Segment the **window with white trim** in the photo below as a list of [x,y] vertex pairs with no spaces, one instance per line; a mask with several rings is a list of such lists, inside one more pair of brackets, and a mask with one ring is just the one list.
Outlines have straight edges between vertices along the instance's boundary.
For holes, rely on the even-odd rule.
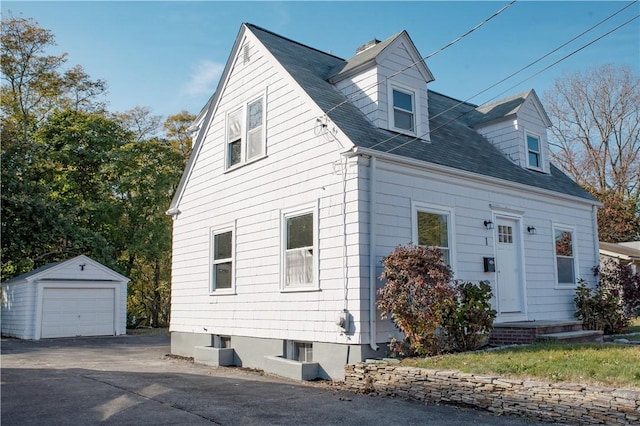
[[233,289],[233,230],[225,230],[221,231],[212,231],[212,264],[211,285],[210,290],[212,293],[218,291],[229,291]]
[[554,227],[554,248],[556,264],[556,277],[558,286],[575,286],[576,282],[576,264],[575,233],[574,229],[569,227]]
[[542,169],[542,156],[540,138],[536,136],[530,134],[526,134],[527,148],[527,163],[529,168]]
[[264,156],[266,151],[265,124],[265,107],[264,102],[265,96],[263,95],[246,103],[242,107],[228,113],[227,118],[226,145],[226,168],[232,168],[255,160]]
[[282,281],[284,290],[293,289],[315,288],[316,262],[314,210],[302,210],[283,214],[282,221],[283,243],[283,253],[282,268],[283,274]]
[[227,167],[231,167],[242,162],[242,120],[243,110],[240,109],[228,114],[227,119]]
[[417,205],[415,208],[414,240],[418,245],[438,248],[442,253],[443,258],[449,266],[453,266],[452,251],[452,236],[451,211],[442,209],[432,208],[427,206]]
[[415,124],[415,93],[411,91],[394,87],[392,87],[392,105],[393,109],[392,120],[392,128],[405,132],[415,133],[416,129]]

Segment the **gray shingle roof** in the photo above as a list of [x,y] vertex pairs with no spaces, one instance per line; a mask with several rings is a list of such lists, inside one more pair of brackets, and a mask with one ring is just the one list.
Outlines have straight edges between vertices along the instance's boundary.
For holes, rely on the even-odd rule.
[[358,68],[363,65],[375,60],[376,56],[380,53],[398,37],[403,33],[398,33],[385,40],[365,50],[351,58],[345,61],[343,61],[331,70],[330,75],[328,79],[340,79],[340,75],[346,75],[351,71]]
[[478,118],[471,121],[472,125],[475,126],[479,124],[485,123],[500,119],[516,114],[524,102],[526,98],[531,93],[531,89],[527,91],[492,103],[482,105],[476,108],[479,113]]
[[[429,107],[431,135],[431,144],[426,142],[375,127],[360,110],[349,101],[334,109],[347,98],[326,80],[340,67],[349,62],[342,59],[298,43],[251,24],[246,24],[249,28],[308,94],[321,109],[328,113],[329,117],[357,146],[373,149],[461,170],[595,201],[596,200],[552,164],[550,175],[522,168],[512,162],[485,138],[470,127],[485,116],[472,105],[429,90]],[[517,108],[516,103],[503,102],[505,108]],[[506,113],[501,108],[500,113]]]
[[42,266],[35,269],[26,273],[22,274],[2,283],[5,284],[14,283],[23,280],[40,273],[52,268],[58,265],[63,262],[54,262]]

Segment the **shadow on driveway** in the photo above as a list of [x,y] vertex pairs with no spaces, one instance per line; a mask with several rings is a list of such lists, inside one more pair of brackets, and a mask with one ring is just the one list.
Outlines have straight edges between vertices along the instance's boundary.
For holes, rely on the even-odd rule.
[[2,339],[2,425],[81,425],[100,424],[134,425],[142,424],[165,425],[171,424],[268,425],[304,424],[309,425],[405,425],[432,424],[516,425],[534,424],[516,417],[498,417],[487,413],[441,405],[428,405],[406,400],[351,394],[325,384],[295,382],[237,368],[214,368],[195,364],[187,360],[167,357],[170,342],[166,336],[124,336],[118,337],[75,339],[53,339],[37,341]]

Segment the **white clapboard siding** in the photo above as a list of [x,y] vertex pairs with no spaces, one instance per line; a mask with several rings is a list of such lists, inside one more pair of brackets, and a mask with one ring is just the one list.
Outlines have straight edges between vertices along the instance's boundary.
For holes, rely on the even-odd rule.
[[336,86],[354,105],[360,109],[375,126],[383,128],[390,128],[389,118],[388,83],[393,82],[414,91],[416,95],[416,114],[417,136],[427,138],[429,130],[428,115],[428,99],[426,83],[423,75],[417,70],[416,62],[421,59],[411,54],[408,45],[409,41],[401,36],[385,48],[384,52],[366,69],[353,76],[337,82]]
[[[342,188],[341,158],[337,141],[330,141],[315,132],[317,113],[291,79],[258,46],[249,35],[246,42],[252,43],[251,66],[236,64],[230,74],[203,144],[180,202],[180,214],[174,222],[174,259],[171,331],[218,333],[270,338],[281,338],[339,342],[341,338],[334,320],[344,307],[343,253],[344,255]],[[319,217],[319,266],[320,291],[304,292],[280,292],[280,244],[281,210],[317,205]],[[266,94],[267,157],[228,172],[224,170],[225,130],[225,113],[234,109],[251,97],[245,93]],[[234,247],[235,295],[211,295],[209,291],[210,269],[210,231],[235,225]],[[349,272],[350,302],[359,307],[359,265],[361,249],[358,238],[357,176],[350,168],[347,174],[347,230],[354,235],[346,239]],[[361,342],[361,336],[354,336],[353,342]]]
[[[356,344],[369,344],[370,316],[376,315],[376,342],[385,342],[398,333],[390,322],[369,311],[370,262],[374,262],[375,284],[380,289],[381,260],[400,244],[411,244],[413,237],[413,206],[417,203],[450,210],[455,234],[451,242],[455,279],[475,281],[494,278],[494,274],[484,273],[482,258],[495,256],[495,233],[485,228],[482,221],[507,213],[519,216],[528,320],[565,319],[572,313],[574,289],[556,288],[553,227],[559,225],[574,226],[578,276],[594,282],[591,269],[597,262],[592,205],[590,201],[428,165],[418,167],[378,158],[374,199],[370,193],[370,159],[357,155],[347,160],[339,154],[353,144],[338,129],[335,137],[324,136],[317,120],[324,114],[248,29],[237,52],[249,46],[249,62],[232,58],[210,121],[201,130],[203,138],[178,203],[180,213],[174,219],[171,331]],[[390,128],[389,90],[394,85],[414,91],[417,136],[428,138],[428,95],[423,65],[411,66],[420,59],[404,32],[354,75],[338,80],[336,87],[378,127]],[[317,216],[316,251],[318,290],[293,292],[281,290],[282,212],[301,208],[313,210]],[[544,115],[533,96],[527,97],[515,115],[483,126],[478,130],[519,167],[527,167],[526,131],[541,137],[543,171],[549,173],[549,154]],[[266,157],[230,170],[225,169],[226,115],[260,95],[265,95]],[[211,293],[211,232],[234,229],[233,291]],[[353,316],[355,333],[346,339],[334,322],[344,308]],[[535,226],[537,235],[527,234],[526,226]],[[369,235],[373,198],[373,235]],[[375,240],[372,260],[369,244]]]
[[[429,133],[427,87],[422,75],[413,63],[420,58],[414,58],[409,52],[405,42],[401,41],[394,49],[390,49],[390,53],[385,55],[378,68],[380,77],[414,90],[416,95],[416,114],[415,118],[417,131],[416,132],[417,136],[421,137]],[[388,118],[388,112],[390,107],[387,103],[389,84],[379,84],[379,91],[380,107],[389,127]]]
[[[493,232],[486,230],[482,222],[492,217],[493,211],[490,205],[500,205],[523,212],[522,221],[524,227],[532,225],[537,228],[537,235],[529,235],[524,228],[522,240],[525,257],[525,274],[529,319],[565,319],[573,309],[566,308],[573,303],[575,289],[558,289],[555,285],[553,224],[567,224],[575,227],[579,277],[593,282],[591,268],[598,263],[593,247],[593,221],[591,207],[587,202],[571,201],[564,197],[549,196],[487,182],[479,182],[434,172],[428,172],[379,161],[376,178],[376,256],[380,258],[391,252],[398,244],[406,244],[412,237],[411,201],[449,208],[454,211],[456,265],[454,264],[455,278],[473,281],[484,279],[493,280],[492,274],[483,273],[482,256],[494,257]],[[394,330],[386,321],[380,321],[378,328],[378,341],[385,341]]]
[[547,130],[531,96],[528,96],[518,110],[516,117],[510,117],[504,120],[480,127],[477,130],[490,141],[509,159],[521,167],[526,168],[528,152],[525,136],[527,132],[539,137],[542,153],[542,170],[548,174],[550,171],[550,154],[547,135]]
[[2,335],[21,337],[27,339],[35,339],[34,328],[35,309],[34,307],[36,298],[35,287],[29,283],[24,283],[6,284],[2,286]]
[[342,92],[354,105],[360,109],[375,126],[382,127],[386,127],[387,119],[386,110],[381,110],[380,103],[383,102],[386,104],[386,100],[380,99],[380,94],[377,67],[373,67],[352,77],[340,81],[336,84],[336,88]]

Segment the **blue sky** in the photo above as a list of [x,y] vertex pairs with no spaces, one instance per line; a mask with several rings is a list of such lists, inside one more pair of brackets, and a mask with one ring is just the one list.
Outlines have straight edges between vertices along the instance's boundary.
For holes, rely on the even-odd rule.
[[[139,105],[149,107],[154,114],[166,116],[185,110],[197,114],[215,89],[241,23],[249,22],[299,42],[344,58],[352,57],[357,47],[374,38],[383,39],[406,29],[423,57],[434,52],[492,15],[510,1],[439,2],[429,1],[397,2],[368,1],[348,2],[222,2],[218,1],[180,2],[58,2],[2,1],[2,12],[35,19],[41,27],[53,31],[58,45],[49,53],[68,52],[68,65],[82,65],[91,77],[107,80],[109,90],[107,100],[111,111],[124,111]],[[622,8],[631,2],[605,1],[558,2],[520,0],[492,20],[454,45],[430,58],[427,63],[436,79],[429,88],[464,101],[549,52]],[[640,18],[634,21],[524,83],[516,84],[640,13],[640,4],[636,2],[631,7],[544,60],[504,83],[470,100],[477,105],[534,87],[541,97],[564,72],[583,71],[596,64],[608,63],[625,64],[640,71]]]

